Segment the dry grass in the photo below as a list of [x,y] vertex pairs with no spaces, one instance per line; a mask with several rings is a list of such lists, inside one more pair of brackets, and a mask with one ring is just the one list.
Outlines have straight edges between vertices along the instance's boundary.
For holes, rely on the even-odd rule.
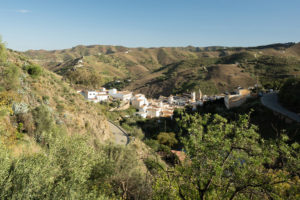
[[226,65],[224,64],[222,65],[216,65],[211,67],[210,70],[210,80],[214,82],[219,91],[230,91],[238,86],[240,86],[246,88],[255,84],[255,78],[251,77],[249,73],[245,72],[243,72],[241,68],[234,64],[230,64]]

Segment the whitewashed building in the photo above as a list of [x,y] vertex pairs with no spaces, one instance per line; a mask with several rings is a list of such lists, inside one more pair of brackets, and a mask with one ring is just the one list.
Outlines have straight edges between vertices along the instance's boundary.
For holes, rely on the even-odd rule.
[[130,100],[132,97],[132,92],[126,91],[121,91],[114,93],[114,91],[109,94],[113,97],[113,98],[118,99],[122,101],[130,101]]
[[105,94],[99,94],[96,96],[97,102],[108,101],[109,99],[109,95]]
[[151,118],[160,117],[162,109],[160,108],[152,107],[153,108],[149,108],[147,111],[147,117]]
[[135,114],[141,117],[144,118],[148,117],[147,116],[147,112],[138,112]]
[[139,94],[135,95],[132,99],[131,97],[131,103],[134,108],[139,109],[143,107],[144,105],[148,106],[149,104],[147,98],[146,99],[145,95],[141,94]]
[[86,99],[95,99],[96,97],[97,94],[98,96],[98,92],[96,91],[83,91],[83,94]]
[[109,99],[109,95],[105,92],[95,91],[83,91],[82,93],[85,98],[86,99],[93,102],[97,103],[103,101],[107,101]]
[[108,94],[111,95],[113,95],[117,93],[117,89],[113,88],[113,89],[108,90]]
[[168,98],[168,102],[169,104],[173,104],[174,102],[174,98],[171,94]]

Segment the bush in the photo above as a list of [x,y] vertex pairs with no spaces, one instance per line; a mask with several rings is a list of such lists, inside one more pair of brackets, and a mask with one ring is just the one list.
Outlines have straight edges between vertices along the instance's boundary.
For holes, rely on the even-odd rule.
[[2,71],[1,77],[0,79],[0,83],[6,91],[7,90],[12,90],[16,89],[19,85],[19,79],[18,79],[20,74],[20,70],[19,69],[16,65],[12,64],[8,64],[1,70],[0,68],[0,72]]
[[6,50],[5,46],[2,42],[1,37],[0,38],[0,63],[3,62],[5,62],[6,58]]
[[157,140],[158,140],[160,144],[166,145],[170,147],[171,147],[179,142],[177,140],[175,137],[175,133],[172,133],[162,132],[157,136]]
[[35,78],[39,77],[42,73],[42,68],[40,66],[36,65],[27,65],[25,68],[25,69],[30,76],[31,74],[31,77]]

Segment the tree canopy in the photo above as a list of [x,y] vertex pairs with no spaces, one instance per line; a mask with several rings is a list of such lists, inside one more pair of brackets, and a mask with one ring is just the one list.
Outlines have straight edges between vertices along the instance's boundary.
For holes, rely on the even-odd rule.
[[[290,146],[286,143],[288,139],[286,135],[276,141],[263,141],[257,132],[257,127],[249,123],[249,115],[240,116],[239,120],[234,122],[230,122],[218,115],[213,116],[208,115],[191,118],[189,118],[189,136],[182,139],[186,156],[186,160],[179,165],[165,169],[161,169],[159,175],[156,176],[156,183],[154,187],[158,199],[165,199],[172,197],[171,199],[277,199],[287,198],[296,199],[298,194],[296,192],[299,188],[299,146],[296,142]],[[197,124],[198,128],[193,128]]]

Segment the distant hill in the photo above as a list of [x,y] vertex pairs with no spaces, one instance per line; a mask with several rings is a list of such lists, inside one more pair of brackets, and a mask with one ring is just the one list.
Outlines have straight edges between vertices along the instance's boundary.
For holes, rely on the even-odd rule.
[[70,49],[50,51],[38,50],[37,51],[31,50],[23,53],[27,56],[30,57],[32,61],[38,63],[51,70],[63,76],[72,84],[76,87],[92,88],[101,85],[129,89],[138,92],[142,92],[150,96],[158,96],[162,94],[167,95],[171,93],[180,93],[194,90],[200,87],[206,93],[212,94],[227,91],[239,86],[247,87],[252,86],[257,80],[271,87],[269,82],[274,81],[274,76],[279,75],[283,76],[299,75],[300,71],[300,43],[281,43],[262,46],[245,48],[241,47],[223,47],[219,46],[207,47],[195,47],[191,46],[185,47],[138,48],[129,48],[121,46],[94,45],[92,46],[77,46]]

